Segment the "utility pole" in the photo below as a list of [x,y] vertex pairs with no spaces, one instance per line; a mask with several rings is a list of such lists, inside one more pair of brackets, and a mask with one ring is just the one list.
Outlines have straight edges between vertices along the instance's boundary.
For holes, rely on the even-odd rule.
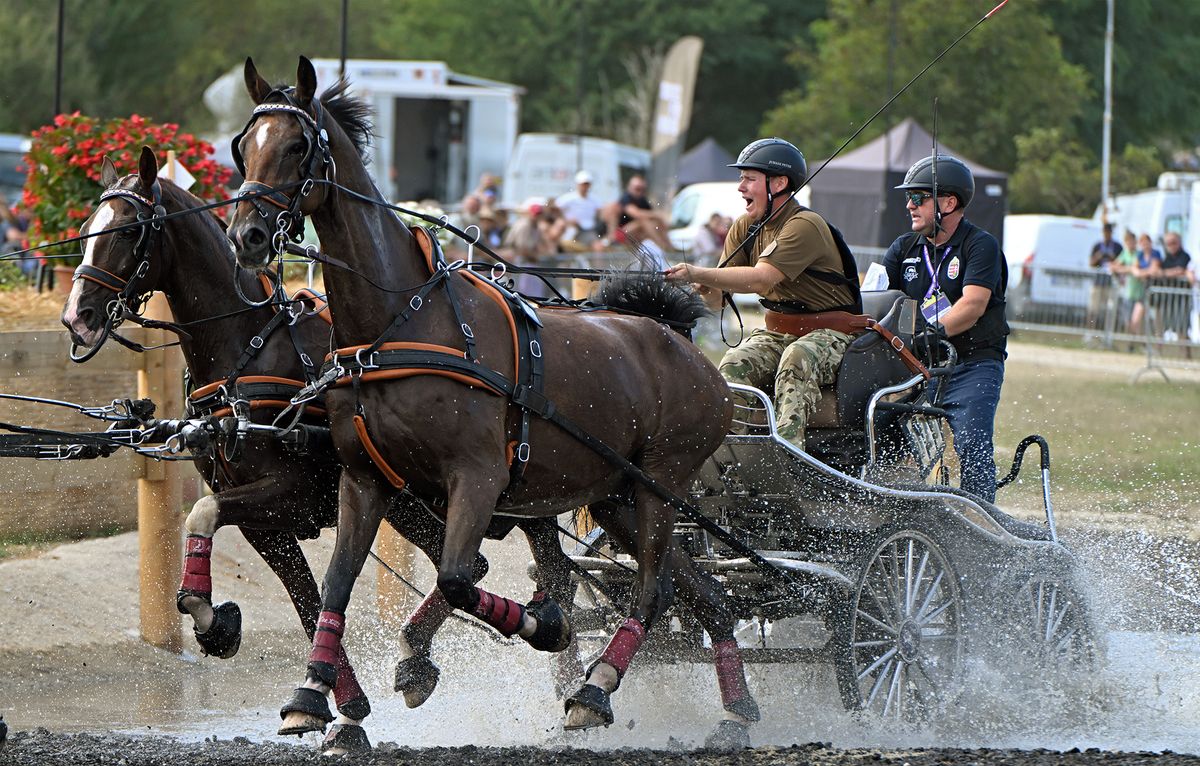
[[1115,0],[1107,0],[1107,16],[1105,38],[1104,75],[1104,103],[1102,153],[1102,221],[1107,223],[1109,213],[1112,111],[1112,59],[1114,36],[1114,12]]
[[348,6],[349,0],[342,0],[341,15],[340,63],[339,70],[339,77],[345,77],[346,71],[347,52]]
[[65,28],[65,0],[59,0],[58,5],[56,53],[54,112],[53,117],[62,113],[61,99],[62,89],[63,67],[64,36]]

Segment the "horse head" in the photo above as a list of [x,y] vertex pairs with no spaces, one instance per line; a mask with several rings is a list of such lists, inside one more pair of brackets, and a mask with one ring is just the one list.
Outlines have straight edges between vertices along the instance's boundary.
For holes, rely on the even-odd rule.
[[158,164],[153,150],[143,146],[137,173],[120,178],[111,159],[105,156],[101,170],[101,182],[105,189],[95,210],[80,229],[82,233],[91,235],[83,249],[83,262],[75,272],[73,285],[60,318],[77,345],[98,348],[111,330],[129,313],[136,313],[150,293],[158,288],[158,282],[167,268],[154,253],[163,225],[157,220],[166,213],[161,204],[162,190],[157,178]]
[[346,82],[342,79],[318,98],[316,72],[310,60],[300,56],[295,87],[272,87],[258,72],[251,58],[247,59],[244,72],[245,86],[255,106],[243,131],[233,142],[233,156],[245,181],[228,231],[239,266],[262,272],[289,241],[303,232],[303,218],[319,210],[333,193],[328,182],[335,180],[335,153],[351,148],[360,153],[370,132],[366,104],[345,95]]

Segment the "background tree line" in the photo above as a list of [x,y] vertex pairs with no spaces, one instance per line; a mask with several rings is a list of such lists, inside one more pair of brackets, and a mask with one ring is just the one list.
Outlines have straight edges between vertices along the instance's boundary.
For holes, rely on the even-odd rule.
[[[770,132],[794,140],[814,164],[823,159],[930,59],[995,4],[993,0],[724,0],[377,0],[349,0],[348,49],[353,58],[443,59],[457,72],[520,84],[528,90],[522,102],[522,130],[589,133],[634,142],[644,140],[661,55],[677,37],[694,33],[705,40],[689,144],[711,135],[733,153],[754,137]],[[1012,210],[1089,214],[1099,199],[1105,3],[1100,0],[1019,0],[970,35],[858,139],[863,144],[908,115],[931,129],[934,97],[938,98],[938,140],[985,164],[1009,172]],[[215,0],[180,2],[67,0],[62,109],[104,117],[137,113],[202,132],[214,124],[200,97],[210,82],[252,54],[262,70],[291,81],[296,54],[336,58],[340,51],[341,2],[331,0]],[[1116,193],[1152,185],[1157,173],[1168,167],[1195,167],[1200,128],[1200,3],[1117,0],[1114,62],[1113,185]],[[53,117],[56,4],[39,0],[9,0],[0,6],[0,25],[8,41],[0,98],[0,131],[27,132]]]

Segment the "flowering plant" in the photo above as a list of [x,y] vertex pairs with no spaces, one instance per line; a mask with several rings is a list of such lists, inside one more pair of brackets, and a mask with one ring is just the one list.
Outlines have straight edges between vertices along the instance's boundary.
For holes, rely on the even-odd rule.
[[[80,226],[90,214],[100,191],[101,162],[104,156],[111,157],[119,170],[135,173],[141,146],[149,146],[157,152],[160,166],[166,166],[166,151],[174,150],[177,159],[196,180],[190,191],[205,200],[225,199],[223,188],[232,172],[208,157],[213,153],[213,146],[191,134],[180,132],[177,123],[155,124],[138,115],[106,121],[76,113],[57,115],[52,123],[33,131],[31,145],[25,161],[27,175],[22,198],[23,205],[30,218],[29,239],[32,243],[51,242],[78,235]],[[81,251],[78,242],[45,249],[44,254],[76,254]]]

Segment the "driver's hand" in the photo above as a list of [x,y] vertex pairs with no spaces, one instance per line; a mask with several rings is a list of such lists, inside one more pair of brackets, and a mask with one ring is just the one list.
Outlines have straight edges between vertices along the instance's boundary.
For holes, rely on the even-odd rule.
[[684,263],[680,263],[668,268],[664,274],[666,280],[672,282],[689,282],[693,281],[691,275],[691,268],[689,264]]

